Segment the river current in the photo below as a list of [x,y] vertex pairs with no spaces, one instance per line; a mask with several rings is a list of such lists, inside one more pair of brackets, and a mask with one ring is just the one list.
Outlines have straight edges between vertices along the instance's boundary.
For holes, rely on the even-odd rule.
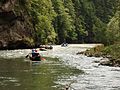
[[[92,47],[96,46],[96,44],[71,44],[67,46],[69,47],[62,47],[59,45],[53,46],[53,50],[41,51],[39,51],[40,54],[45,57],[48,57],[55,58],[55,60],[49,61],[49,58],[48,59],[48,63],[47,60],[41,64],[40,63],[39,69],[36,65],[33,67],[30,66],[31,64],[27,62],[28,63],[25,63],[27,60],[23,58],[32,50],[27,49],[25,50],[16,50],[0,51],[0,58],[1,56],[0,62],[4,64],[4,66],[0,66],[0,90],[17,90],[15,89],[21,90],[60,90],[64,89],[64,87],[67,83],[69,86],[69,90],[120,90],[120,68],[118,67],[112,67],[97,65],[100,63],[96,63],[93,61],[98,61],[103,58],[102,57],[98,58],[93,57],[89,57],[82,55],[76,55],[77,52],[84,51]],[[31,88],[31,85],[27,84],[27,85],[22,87],[22,84],[25,84],[34,80],[40,80],[42,79],[47,82],[48,79],[50,82],[51,83],[47,83],[49,87],[47,88],[43,88],[48,86],[45,84],[44,84],[43,87],[41,83],[44,83],[44,82],[34,82],[37,83],[37,86],[34,86],[34,84]],[[6,65],[8,65],[8,63],[12,64],[10,65],[16,64],[16,71],[10,71],[10,77],[9,74],[9,70],[8,70],[10,67],[6,69],[6,68],[3,67]],[[49,69],[53,69],[52,70],[52,74],[51,72],[47,73],[45,70],[47,70],[48,68],[45,67],[45,66],[49,67]],[[18,78],[20,78],[19,74],[25,76],[21,80],[26,80],[24,81],[26,82],[22,81],[21,83],[20,79]],[[17,61],[17,63],[13,63],[7,62],[4,63],[4,61],[8,61],[12,60],[15,62]],[[32,80],[27,79],[23,79],[27,77],[27,76],[24,75],[28,75]],[[51,73],[51,78],[48,77],[49,73]],[[7,85],[13,83],[15,84],[12,86]],[[17,76],[13,74],[11,74],[12,73],[18,73]],[[37,78],[31,75],[33,75],[33,74],[37,75]],[[12,83],[5,83],[8,81],[7,80]],[[44,72],[43,70],[40,69],[44,67]],[[7,70],[4,73],[3,69]],[[38,87],[33,89],[33,86]],[[57,72],[60,70],[60,72],[58,73],[54,73]],[[79,72],[79,70],[81,71],[82,69],[82,73]],[[21,74],[20,72],[16,72],[19,71],[23,72]],[[4,88],[7,86],[9,88]],[[20,60],[16,60],[16,59],[20,59]],[[46,78],[44,77],[46,74]],[[13,66],[12,70],[14,68]],[[23,74],[23,73],[27,73],[25,74]],[[42,75],[40,74],[41,72],[42,74]],[[41,84],[41,86],[39,86],[40,84]],[[47,66],[50,65],[52,66]],[[58,68],[60,69],[55,69]],[[66,69],[65,71],[63,70]],[[56,61],[57,59],[57,63]]]

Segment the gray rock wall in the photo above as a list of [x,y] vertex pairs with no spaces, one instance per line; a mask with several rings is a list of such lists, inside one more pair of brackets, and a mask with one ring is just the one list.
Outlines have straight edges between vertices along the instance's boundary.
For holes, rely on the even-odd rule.
[[[31,47],[34,45],[34,31],[33,26],[31,22],[32,21],[30,16],[29,16],[27,11],[26,11],[25,7],[21,6],[19,0],[7,0],[3,1],[0,1],[0,49],[18,48],[22,48]],[[22,47],[22,44],[26,44],[24,45]]]

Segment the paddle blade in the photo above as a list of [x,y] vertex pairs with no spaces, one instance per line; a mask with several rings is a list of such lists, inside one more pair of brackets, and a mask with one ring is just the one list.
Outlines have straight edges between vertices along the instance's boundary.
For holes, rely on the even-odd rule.
[[26,55],[26,57],[27,59],[29,55]]
[[45,58],[41,57],[41,60],[47,60]]

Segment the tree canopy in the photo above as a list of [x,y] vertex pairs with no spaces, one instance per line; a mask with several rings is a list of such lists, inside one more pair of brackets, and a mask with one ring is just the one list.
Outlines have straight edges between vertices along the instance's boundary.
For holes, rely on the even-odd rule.
[[[119,29],[120,25],[119,21],[120,21],[119,4],[119,0],[74,0],[30,0],[29,3],[29,11],[31,18],[32,16],[32,21],[35,32],[36,31],[37,41],[44,44],[50,43],[54,43],[59,44],[65,41],[69,43],[88,43],[96,42],[108,44],[109,43],[115,42],[119,37]],[[114,38],[110,38],[113,36],[114,36]]]

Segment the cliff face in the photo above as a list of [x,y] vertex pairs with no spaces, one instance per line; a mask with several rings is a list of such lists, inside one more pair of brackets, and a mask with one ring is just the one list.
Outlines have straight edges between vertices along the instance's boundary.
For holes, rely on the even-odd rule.
[[28,10],[24,8],[26,7],[21,5],[22,1],[23,0],[3,0],[1,1],[0,2],[0,49],[8,49],[21,48],[25,48],[30,47],[34,45],[34,42],[33,37],[35,36],[32,36],[34,32],[33,29],[33,25],[31,23],[31,19],[27,11]]

